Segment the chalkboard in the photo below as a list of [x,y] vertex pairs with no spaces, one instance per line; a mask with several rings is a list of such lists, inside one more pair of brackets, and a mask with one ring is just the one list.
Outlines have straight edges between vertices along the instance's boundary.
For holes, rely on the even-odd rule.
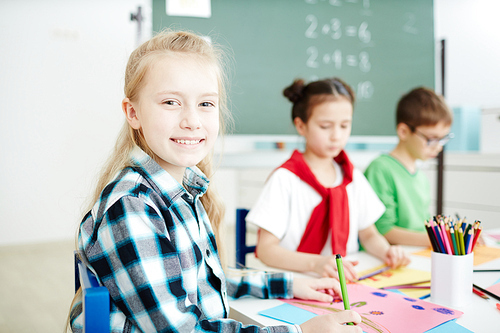
[[434,68],[435,50],[433,23],[433,0],[215,0],[211,1],[211,18],[171,16],[166,14],[166,0],[153,0],[153,31],[159,31],[166,27],[177,29],[185,29],[209,36],[218,43],[229,47],[234,53],[234,67],[229,94],[232,104],[231,108],[235,119],[235,134],[295,134],[291,119],[291,104],[282,95],[282,90],[299,77],[309,80],[335,76],[340,77],[352,86],[357,95],[352,135],[395,135],[395,105],[402,94],[416,86],[434,87],[435,72]]

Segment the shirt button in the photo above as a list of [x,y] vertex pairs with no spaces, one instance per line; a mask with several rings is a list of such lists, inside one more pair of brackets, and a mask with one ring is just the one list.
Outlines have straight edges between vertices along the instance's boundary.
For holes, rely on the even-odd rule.
[[206,253],[207,257],[210,257],[210,250],[208,249],[206,249]]

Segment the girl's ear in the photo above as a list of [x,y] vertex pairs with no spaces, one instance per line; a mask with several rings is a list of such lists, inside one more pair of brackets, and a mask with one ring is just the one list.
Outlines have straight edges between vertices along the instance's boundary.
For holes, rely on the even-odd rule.
[[141,125],[140,126],[140,121],[137,116],[137,113],[133,105],[129,99],[130,98],[125,98],[122,102],[122,109],[125,114],[127,121],[132,128],[135,129],[140,129]]
[[305,136],[306,124],[299,118],[301,117],[298,117],[294,118],[294,124],[296,128],[299,135],[304,136]]
[[399,123],[397,126],[397,134],[400,140],[403,141],[404,141],[413,133],[408,125],[404,123]]

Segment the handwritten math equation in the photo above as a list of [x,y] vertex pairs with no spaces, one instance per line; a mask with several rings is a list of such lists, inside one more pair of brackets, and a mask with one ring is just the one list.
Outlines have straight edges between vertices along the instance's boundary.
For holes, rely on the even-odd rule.
[[[373,67],[370,61],[370,49],[375,45],[372,41],[372,34],[369,28],[369,24],[368,20],[371,15],[369,0],[347,0],[343,1],[339,0],[305,0],[307,4],[314,5],[321,2],[326,3],[333,7],[340,7],[346,5],[353,5],[360,6],[360,12],[363,19],[362,23],[352,24],[344,21],[338,17],[332,17],[326,21],[319,18],[314,14],[306,14],[305,19],[305,38],[311,41],[311,45],[307,47],[305,64],[307,68],[314,69],[325,69],[330,68],[338,71],[349,68],[360,71],[362,73],[369,73]],[[355,88],[358,99],[369,99],[373,96],[375,89],[373,83],[369,80],[364,80],[357,83],[354,88]],[[349,39],[354,42],[353,45],[359,45],[357,53],[352,50],[345,50],[339,45],[341,40]],[[335,12],[331,7],[326,9]]]

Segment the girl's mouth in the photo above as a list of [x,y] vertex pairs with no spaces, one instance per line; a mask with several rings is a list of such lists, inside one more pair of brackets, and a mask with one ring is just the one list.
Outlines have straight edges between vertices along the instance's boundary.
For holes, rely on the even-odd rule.
[[194,145],[199,144],[202,140],[200,139],[192,140],[176,139],[172,139],[175,143],[189,145]]

